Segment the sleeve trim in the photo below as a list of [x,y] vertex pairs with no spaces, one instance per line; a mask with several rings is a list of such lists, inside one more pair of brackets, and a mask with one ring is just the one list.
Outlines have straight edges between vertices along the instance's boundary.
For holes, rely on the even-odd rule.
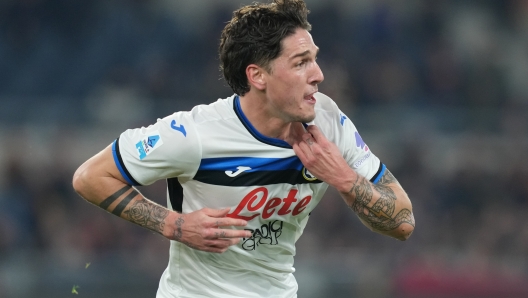
[[382,163],[380,161],[380,165],[378,171],[376,173],[370,180],[373,184],[377,184],[385,172],[386,170],[386,166]]
[[120,152],[119,147],[119,138],[118,138],[113,142],[112,146],[112,150],[114,161],[118,169],[123,177],[130,185],[134,185],[135,186],[140,185],[130,174],[124,165]]

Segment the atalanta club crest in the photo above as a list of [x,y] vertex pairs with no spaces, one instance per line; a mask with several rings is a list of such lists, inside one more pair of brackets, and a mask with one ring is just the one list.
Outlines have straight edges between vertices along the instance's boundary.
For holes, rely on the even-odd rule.
[[308,181],[314,181],[318,179],[313,175],[304,167],[303,166],[302,173],[303,177]]

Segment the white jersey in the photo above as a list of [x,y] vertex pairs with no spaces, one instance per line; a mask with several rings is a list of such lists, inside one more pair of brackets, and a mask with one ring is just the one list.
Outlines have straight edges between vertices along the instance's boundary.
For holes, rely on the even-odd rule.
[[[237,95],[210,104],[197,106],[188,112],[177,112],[146,128],[126,130],[114,143],[113,148],[115,162],[124,177],[133,185],[148,185],[160,179],[168,179],[168,207],[180,212],[189,213],[205,207],[218,209],[230,207],[229,217],[247,220],[249,224],[244,228],[253,232],[252,237],[243,239],[237,245],[231,246],[224,254],[208,253],[192,249],[176,241],[171,241],[169,265],[162,275],[157,298],[192,297],[230,297],[296,297],[297,284],[293,275],[294,267],[295,243],[301,235],[311,212],[319,202],[328,186],[309,173],[295,154],[291,146],[282,140],[267,137],[259,133],[251,124],[241,110]],[[335,143],[350,166],[360,174],[375,183],[383,174],[385,167],[363,141],[352,123],[329,97],[317,92],[315,110],[316,115],[314,123],[331,142]],[[183,189],[183,200],[178,200],[174,193],[179,183]]]

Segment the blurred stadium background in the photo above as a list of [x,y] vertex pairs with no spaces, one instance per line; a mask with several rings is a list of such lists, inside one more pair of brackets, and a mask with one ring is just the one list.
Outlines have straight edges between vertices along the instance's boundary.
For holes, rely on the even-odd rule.
[[[314,212],[303,237],[299,240],[296,264],[300,298],[338,297],[528,297],[528,0],[400,0],[307,0],[315,42],[322,48],[318,59],[326,78],[319,90],[333,97],[354,122],[373,151],[383,160],[411,195],[418,228],[406,243],[376,235],[361,225],[335,192],[330,191]],[[154,297],[159,278],[168,261],[168,240],[112,216],[80,199],[72,190],[71,177],[78,165],[114,140],[124,129],[146,125],[170,113],[231,95],[231,91],[220,78],[216,50],[221,29],[237,6],[251,2],[244,0],[156,0],[0,0],[0,196],[0,298],[75,297],[71,290],[76,285],[79,297]],[[163,182],[140,189],[151,199],[164,204],[166,196]]]

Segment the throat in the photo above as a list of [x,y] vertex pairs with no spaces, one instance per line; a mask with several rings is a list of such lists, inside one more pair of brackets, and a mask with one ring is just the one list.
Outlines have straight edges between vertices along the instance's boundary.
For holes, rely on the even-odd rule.
[[291,146],[295,143],[299,142],[302,138],[303,134],[306,133],[305,127],[303,123],[299,122],[292,122],[294,123],[290,123],[289,129],[287,130],[287,134],[285,135],[283,140],[289,144]]

